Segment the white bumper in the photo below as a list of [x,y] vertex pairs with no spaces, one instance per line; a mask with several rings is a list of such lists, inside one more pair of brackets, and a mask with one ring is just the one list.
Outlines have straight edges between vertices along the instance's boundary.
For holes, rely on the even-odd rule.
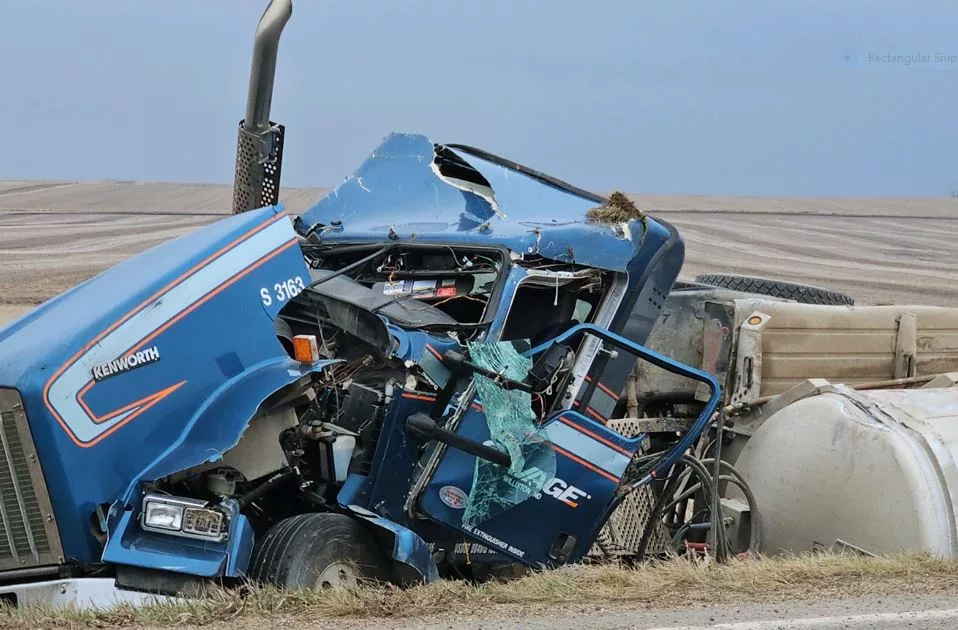
[[0,586],[0,600],[15,602],[18,607],[38,606],[53,609],[65,608],[82,609],[108,609],[120,603],[126,603],[134,605],[147,605],[170,600],[168,596],[156,595],[134,591],[118,589],[113,578],[75,578],[37,582],[15,585]]

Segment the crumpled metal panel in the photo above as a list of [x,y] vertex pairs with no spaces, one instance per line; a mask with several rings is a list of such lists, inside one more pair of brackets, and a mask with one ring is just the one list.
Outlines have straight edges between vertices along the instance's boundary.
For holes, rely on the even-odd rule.
[[488,181],[494,194],[492,199],[452,183],[450,179],[440,175],[434,164],[436,155],[434,143],[422,135],[391,134],[350,177],[301,215],[296,229],[303,235],[317,228],[323,241],[378,238],[409,239],[426,242],[465,243],[475,245],[504,246],[519,254],[536,254],[549,258],[622,272],[636,254],[639,240],[615,226],[586,221],[586,211],[598,205],[596,201],[549,185],[529,176],[463,152],[455,152]]

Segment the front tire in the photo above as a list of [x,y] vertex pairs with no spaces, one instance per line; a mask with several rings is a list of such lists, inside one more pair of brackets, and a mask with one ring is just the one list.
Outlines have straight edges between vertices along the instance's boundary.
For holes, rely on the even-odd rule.
[[387,564],[374,539],[357,521],[345,515],[329,513],[309,513],[291,517],[276,523],[256,545],[251,562],[249,574],[252,579],[285,589],[351,588],[366,583],[388,580]]

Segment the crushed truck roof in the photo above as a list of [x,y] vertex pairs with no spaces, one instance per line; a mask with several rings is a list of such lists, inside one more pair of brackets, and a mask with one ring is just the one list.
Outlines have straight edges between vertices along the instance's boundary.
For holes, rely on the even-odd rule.
[[617,271],[625,270],[641,245],[645,222],[617,223],[595,221],[589,217],[589,211],[605,203],[607,199],[538,172],[471,147],[436,144],[423,135],[391,133],[358,168],[355,173],[302,214],[296,222],[300,235],[313,234],[324,243],[364,240],[407,240],[507,247],[518,254],[533,254],[551,259]]

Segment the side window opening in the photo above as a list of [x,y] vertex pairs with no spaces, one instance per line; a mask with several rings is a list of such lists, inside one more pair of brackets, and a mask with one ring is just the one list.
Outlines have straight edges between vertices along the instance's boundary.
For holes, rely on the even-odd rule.
[[534,276],[523,281],[516,290],[502,335],[502,340],[511,341],[525,339],[534,347],[560,334],[575,324],[592,322],[603,293],[603,282],[601,277],[565,278]]

